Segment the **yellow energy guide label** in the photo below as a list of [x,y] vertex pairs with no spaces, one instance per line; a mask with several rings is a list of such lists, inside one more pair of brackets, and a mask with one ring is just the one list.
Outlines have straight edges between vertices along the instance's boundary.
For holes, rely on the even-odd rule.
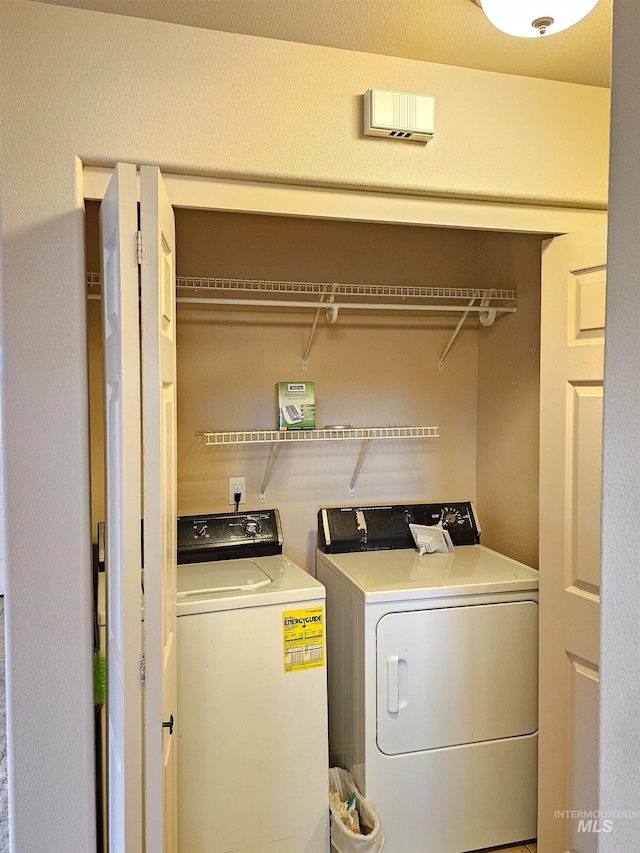
[[299,610],[284,612],[283,617],[284,671],[289,672],[317,667],[324,665],[324,608],[321,606]]

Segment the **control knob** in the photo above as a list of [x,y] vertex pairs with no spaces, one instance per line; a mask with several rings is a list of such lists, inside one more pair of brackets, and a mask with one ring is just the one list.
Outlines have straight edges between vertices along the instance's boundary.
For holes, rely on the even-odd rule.
[[257,519],[247,519],[242,523],[242,528],[245,535],[250,536],[257,536],[261,531],[261,525]]

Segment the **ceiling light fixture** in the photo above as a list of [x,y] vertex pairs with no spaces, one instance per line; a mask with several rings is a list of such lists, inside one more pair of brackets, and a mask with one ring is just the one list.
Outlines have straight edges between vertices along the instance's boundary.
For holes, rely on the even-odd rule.
[[532,38],[556,33],[573,26],[591,12],[597,4],[599,0],[517,0],[472,0],[481,7],[492,24],[505,33],[519,37]]

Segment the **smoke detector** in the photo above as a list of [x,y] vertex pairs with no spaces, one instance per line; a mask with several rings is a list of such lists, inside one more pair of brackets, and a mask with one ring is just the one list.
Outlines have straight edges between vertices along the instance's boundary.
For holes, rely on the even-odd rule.
[[433,137],[435,129],[435,97],[376,89],[369,89],[364,96],[364,135],[428,143]]

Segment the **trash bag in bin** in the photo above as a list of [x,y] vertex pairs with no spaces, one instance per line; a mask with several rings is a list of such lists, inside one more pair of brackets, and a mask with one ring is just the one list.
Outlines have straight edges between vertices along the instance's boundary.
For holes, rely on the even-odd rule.
[[344,769],[335,767],[329,769],[329,778],[331,839],[332,849],[339,853],[378,853],[382,850],[385,840],[376,810],[373,805],[360,794],[351,775]]

